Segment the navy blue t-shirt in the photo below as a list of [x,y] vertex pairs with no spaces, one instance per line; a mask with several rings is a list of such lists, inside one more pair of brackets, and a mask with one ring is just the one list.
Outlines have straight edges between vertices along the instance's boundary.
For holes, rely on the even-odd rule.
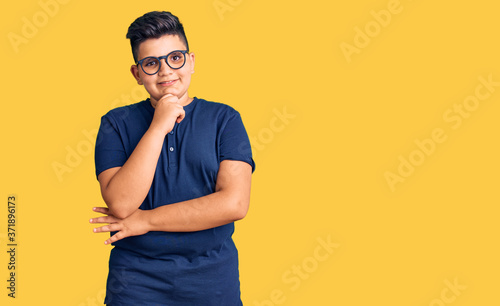
[[[144,235],[129,237],[115,242],[110,254],[105,305],[199,305],[230,306],[241,305],[237,250],[232,239],[234,222],[215,228],[193,232],[150,232]],[[228,105],[196,98],[184,108],[186,116],[165,138],[150,190],[139,209],[146,210],[207,195],[214,192],[219,167],[221,160],[237,160],[247,162],[255,169],[248,137],[239,113]],[[152,122],[154,110],[148,98],[141,102],[112,110],[102,117],[96,142],[95,155],[96,175],[110,168],[123,166]]]

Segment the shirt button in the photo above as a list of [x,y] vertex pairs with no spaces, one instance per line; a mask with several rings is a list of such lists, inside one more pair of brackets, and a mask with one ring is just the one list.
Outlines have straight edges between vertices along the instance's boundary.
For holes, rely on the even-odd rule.
[[171,147],[168,149],[172,152],[175,150],[173,149],[175,148]]
[[170,134],[174,134],[173,129],[170,133]]

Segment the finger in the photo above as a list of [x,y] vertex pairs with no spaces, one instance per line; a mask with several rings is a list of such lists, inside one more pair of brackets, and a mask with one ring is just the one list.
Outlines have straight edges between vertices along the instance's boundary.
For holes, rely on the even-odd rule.
[[119,231],[119,232],[112,236],[104,242],[106,244],[110,244],[127,237],[122,231]]
[[179,115],[176,120],[177,123],[179,123],[184,119],[185,115],[185,111],[183,110]]
[[95,228],[93,230],[94,233],[109,232],[116,231],[120,231],[122,226],[116,223],[112,223],[114,224],[111,224]]
[[104,207],[94,207],[93,210],[95,212],[106,214],[108,214],[109,216],[110,213],[108,208]]
[[91,218],[89,221],[91,223],[115,223],[121,220],[113,216],[106,216],[104,217]]
[[177,97],[173,94],[169,93],[165,95],[160,98],[160,101],[163,100],[166,102],[177,103],[178,101]]

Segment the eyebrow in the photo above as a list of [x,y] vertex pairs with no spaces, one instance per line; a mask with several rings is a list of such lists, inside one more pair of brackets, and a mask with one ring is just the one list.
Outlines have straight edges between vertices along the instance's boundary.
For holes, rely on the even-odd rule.
[[150,57],[158,57],[167,55],[172,52],[177,51],[189,51],[184,47],[179,49],[174,49],[166,53],[161,54],[157,55],[150,55],[142,56],[138,56],[138,61],[145,58]]

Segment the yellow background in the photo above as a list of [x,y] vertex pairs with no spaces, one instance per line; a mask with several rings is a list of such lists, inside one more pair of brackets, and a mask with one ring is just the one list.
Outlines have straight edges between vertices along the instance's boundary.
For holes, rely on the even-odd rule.
[[[91,207],[103,204],[94,172],[93,149],[84,133],[98,128],[101,116],[113,107],[131,103],[126,96],[147,97],[143,89],[138,89],[128,70],[133,60],[125,34],[131,21],[150,10],[169,10],[180,17],[196,57],[196,72],[190,88],[190,95],[229,104],[239,110],[253,143],[257,167],[253,176],[251,208],[246,218],[236,224],[235,240],[239,249],[242,297],[244,305],[498,305],[500,279],[499,214],[500,150],[498,143],[500,100],[499,86],[455,129],[443,117],[445,113],[474,93],[481,77],[500,81],[499,8],[497,1],[379,1],[266,1],[262,0],[144,1],[88,1],[66,0],[48,19],[38,1],[10,1],[1,11],[2,64],[0,226],[0,305],[102,305],[110,247],[103,244],[106,234],[93,234],[88,219],[93,216]],[[6,208],[8,194],[18,195],[18,279],[16,300],[7,298]],[[415,141],[428,139],[434,129],[442,129],[447,137],[392,191],[384,175],[388,171],[397,175],[401,156],[407,160],[417,148]],[[9,32],[21,36],[24,22],[38,17],[37,32],[16,48],[9,40]],[[366,34],[367,27],[373,37],[348,57],[342,52],[341,44],[363,44],[356,27]],[[67,164],[68,149],[79,153],[71,168],[58,179],[53,163]],[[384,25],[374,23],[380,11],[389,7],[400,9]],[[326,253],[318,240],[339,244],[333,253]],[[287,280],[299,266],[302,271],[300,282]],[[286,124],[275,114],[285,112],[291,116]],[[449,288],[456,281],[461,290]]]

